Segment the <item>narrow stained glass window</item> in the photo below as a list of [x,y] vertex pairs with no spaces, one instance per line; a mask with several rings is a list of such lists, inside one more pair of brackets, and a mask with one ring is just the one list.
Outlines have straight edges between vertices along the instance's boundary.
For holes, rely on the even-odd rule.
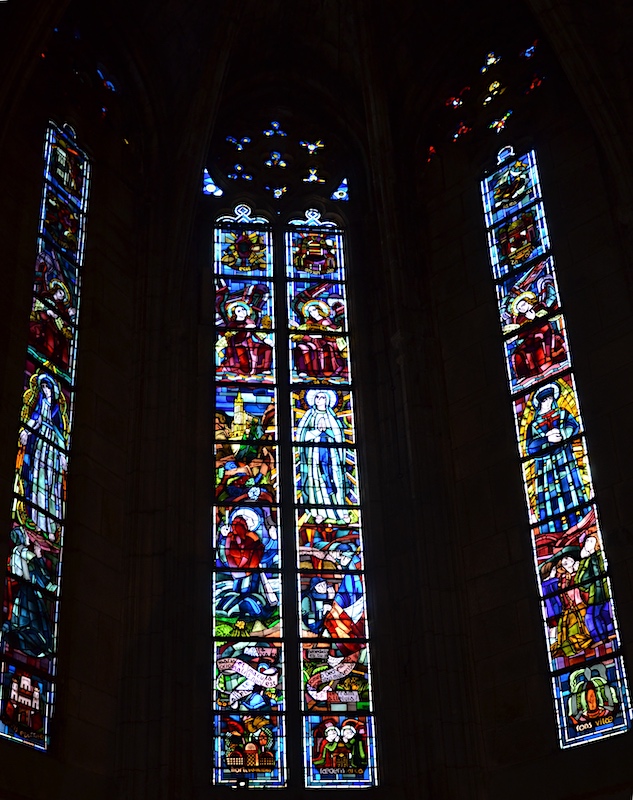
[[74,132],[67,124],[61,129],[51,122],[45,140],[45,172],[29,329],[20,426],[18,435],[12,516],[9,537],[12,545],[4,587],[1,639],[0,735],[46,750],[49,739],[48,728],[54,704],[61,568],[66,510],[66,479],[70,455],[77,348],[77,329],[90,170],[88,158],[77,146]]
[[510,146],[499,151],[498,169],[481,183],[491,262],[503,335],[503,345],[514,415],[553,688],[560,744],[565,749],[626,731],[630,727],[631,709],[601,525],[590,473],[587,448],[564,320],[534,150],[517,157]]
[[[312,208],[283,220],[256,214],[244,203],[217,218],[214,231],[215,322],[215,480],[212,601],[214,661],[214,782],[270,788],[286,786],[290,769],[288,739],[303,745],[303,783],[308,787],[358,788],[376,785],[377,779],[361,518],[361,499],[350,342],[345,234],[341,226]],[[262,202],[284,202],[303,191],[322,191],[324,201],[347,199],[347,179],[327,174],[320,154],[327,144],[318,137],[296,141],[280,122],[271,122],[262,132],[281,151],[264,144],[262,164],[249,157],[250,136],[239,139],[246,172],[262,193]],[[277,168],[285,171],[283,192],[270,194],[270,173]],[[300,676],[301,696],[286,695],[287,675]],[[235,168],[229,157],[224,176],[232,182]]]

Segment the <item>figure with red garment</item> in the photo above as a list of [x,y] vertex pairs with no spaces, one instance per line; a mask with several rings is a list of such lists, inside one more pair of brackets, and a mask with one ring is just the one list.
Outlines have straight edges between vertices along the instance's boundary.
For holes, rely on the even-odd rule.
[[237,507],[229,513],[227,523],[220,525],[218,529],[219,534],[217,543],[219,564],[235,569],[251,569],[276,565],[278,552],[278,532],[269,507]]
[[342,380],[347,379],[347,343],[334,319],[335,312],[324,300],[312,299],[302,305],[300,311],[304,322],[295,328],[291,338],[294,343],[293,356],[295,370],[299,377],[326,380],[337,377]]
[[271,324],[269,316],[262,320],[263,330],[255,330],[256,324],[253,310],[249,304],[241,299],[225,304],[228,314],[226,327],[231,329],[225,331],[216,344],[219,368],[223,373],[233,373],[240,376],[264,375],[272,370],[273,349],[267,330]]
[[514,325],[519,326],[530,325],[519,338],[511,356],[513,371],[518,380],[536,377],[545,373],[553,364],[565,362],[567,355],[563,336],[557,331],[551,321],[542,319],[547,312],[532,292],[524,292],[516,297],[510,305]]
[[71,306],[69,290],[62,280],[56,278],[50,280],[46,288],[34,297],[29,326],[29,345],[48,360],[66,370],[69,366],[71,345],[74,334],[72,323],[75,315],[75,309]]
[[331,768],[335,766],[335,754],[338,748],[341,738],[341,733],[338,727],[330,719],[323,722],[323,727],[319,726],[315,731],[315,738],[317,742],[316,755],[313,760],[313,764],[319,768]]

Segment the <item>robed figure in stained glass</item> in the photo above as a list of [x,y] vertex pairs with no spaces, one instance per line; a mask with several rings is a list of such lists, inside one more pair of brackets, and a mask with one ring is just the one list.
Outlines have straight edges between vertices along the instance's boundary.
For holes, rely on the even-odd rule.
[[344,504],[346,492],[345,469],[345,449],[330,446],[342,443],[344,439],[344,430],[341,422],[333,411],[338,399],[335,391],[324,389],[314,389],[306,392],[305,399],[309,409],[297,425],[297,439],[302,442],[311,443],[315,446],[301,448],[299,458],[301,501],[307,504],[324,506]]
[[576,582],[579,586],[581,594],[586,605],[586,621],[587,627],[595,643],[605,642],[611,638],[615,638],[615,628],[611,612],[610,591],[608,580],[605,574],[605,566],[598,536],[594,533],[590,533],[584,541],[581,552]]
[[303,322],[295,328],[291,337],[294,344],[293,357],[295,370],[299,378],[322,380],[334,379],[343,380],[347,379],[347,341],[340,334],[341,329],[334,320],[335,312],[325,301],[314,299],[302,304],[300,311]]
[[53,631],[49,613],[41,589],[52,592],[57,588],[42,553],[42,545],[47,545],[33,532],[29,532],[23,527],[17,526],[12,529],[11,538],[14,546],[7,565],[10,575],[7,579],[5,596],[6,618],[2,626],[3,639],[14,648],[30,656],[38,658],[52,654],[54,645]]
[[533,456],[533,500],[535,504],[535,516],[540,520],[557,513],[562,513],[587,501],[588,495],[571,440],[580,430],[580,425],[573,415],[566,409],[559,407],[557,400],[560,394],[560,387],[556,384],[549,384],[536,391],[531,401],[536,415],[527,430],[526,441],[527,453]]
[[[228,303],[224,309],[226,314],[226,327],[233,329],[225,331],[218,341],[217,346],[220,370],[226,373],[233,373],[239,376],[252,376],[270,373],[273,355],[273,346],[267,342],[268,337],[265,331],[255,331],[256,325],[255,316],[256,312],[249,303],[243,300],[238,300]],[[262,320],[262,326],[270,329],[270,319],[267,317]]]
[[66,448],[69,425],[66,410],[66,401],[59,385],[50,375],[38,371],[30,378],[29,387],[25,393],[22,414],[24,425],[19,434],[19,449],[17,461],[16,489],[24,498],[27,504],[26,513],[40,530],[54,538],[58,524],[49,514],[61,520],[65,493],[65,479],[67,460],[62,448]]

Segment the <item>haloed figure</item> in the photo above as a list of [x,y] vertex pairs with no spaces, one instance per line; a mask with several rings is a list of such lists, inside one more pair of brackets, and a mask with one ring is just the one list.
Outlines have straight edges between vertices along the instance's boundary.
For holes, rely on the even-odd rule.
[[30,388],[25,392],[22,417],[26,422],[19,435],[20,451],[18,457],[18,491],[22,490],[27,506],[27,513],[38,528],[53,538],[62,517],[67,460],[62,448],[66,448],[67,440],[68,421],[65,411],[65,399],[57,382],[50,376],[44,373],[36,373],[30,380]]
[[534,491],[535,513],[538,519],[544,519],[552,514],[561,513],[585,502],[588,498],[587,489],[584,482],[571,440],[580,430],[580,425],[571,413],[558,405],[557,401],[560,394],[560,387],[556,384],[549,384],[536,391],[532,398],[532,405],[535,411],[534,419],[528,429],[526,439],[527,452],[534,457]]
[[299,441],[314,444],[300,449],[301,502],[313,505],[341,505],[345,504],[346,490],[345,463],[346,449],[332,446],[344,442],[344,430],[341,422],[333,411],[338,399],[336,392],[325,389],[315,389],[306,392],[306,399],[309,409],[298,424],[297,437]]

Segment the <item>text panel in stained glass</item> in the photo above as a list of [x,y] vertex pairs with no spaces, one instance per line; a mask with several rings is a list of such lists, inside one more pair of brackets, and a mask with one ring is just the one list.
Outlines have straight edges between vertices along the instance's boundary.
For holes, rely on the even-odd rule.
[[615,607],[591,476],[587,446],[574,375],[571,371],[571,355],[548,231],[534,150],[518,158],[509,146],[499,153],[499,168],[482,182],[482,193],[503,341],[529,519],[550,670],[552,678],[560,746],[571,747],[625,731],[630,726],[631,712],[627,680],[622,659]]
[[4,587],[1,636],[2,678],[0,686],[0,735],[43,749],[48,746],[48,728],[54,705],[62,554],[65,528],[67,476],[70,458],[81,282],[90,174],[89,160],[77,145],[74,131],[68,125],[61,128],[50,122],[44,149],[45,170],[29,326],[13,492],[12,519],[8,534],[12,545]]

